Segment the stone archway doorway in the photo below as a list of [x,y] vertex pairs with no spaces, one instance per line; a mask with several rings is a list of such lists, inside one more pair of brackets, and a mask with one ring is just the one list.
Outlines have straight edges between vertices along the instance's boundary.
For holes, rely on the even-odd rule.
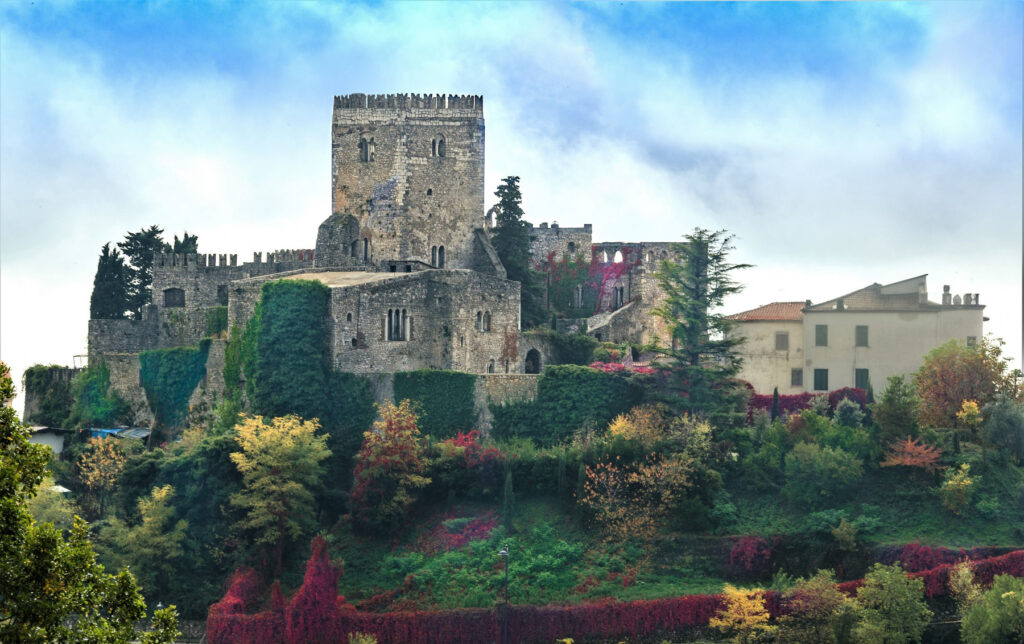
[[530,374],[539,374],[542,366],[540,352],[536,349],[531,349],[526,353],[525,364],[525,373]]

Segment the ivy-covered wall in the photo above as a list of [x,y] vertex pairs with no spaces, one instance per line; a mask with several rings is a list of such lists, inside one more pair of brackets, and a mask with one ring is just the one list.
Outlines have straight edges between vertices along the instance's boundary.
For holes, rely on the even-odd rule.
[[187,416],[189,398],[206,373],[206,364],[210,343],[210,339],[204,339],[196,347],[180,347],[142,352],[139,356],[140,370],[140,382],[146,394],[147,401],[154,414],[158,426],[171,428],[180,426]]
[[26,370],[23,377],[25,398],[25,408],[24,421],[52,427],[62,427],[70,415],[73,402],[71,382],[76,370],[57,365],[33,365]]
[[440,370],[420,370],[416,371],[396,373],[394,380],[394,396],[396,401],[408,399],[417,403],[419,410],[419,427],[422,433],[430,435],[438,439],[454,437],[458,431],[467,432],[475,428],[476,418],[474,407],[474,393],[476,376],[468,373]]
[[642,395],[642,388],[632,381],[630,376],[620,373],[605,373],[589,367],[574,365],[548,366],[538,382],[537,400],[492,406],[493,423],[492,434],[497,438],[527,437],[542,445],[557,444],[571,436],[574,431],[587,425],[606,426],[614,417],[639,403]]
[[300,280],[277,280],[263,284],[256,313],[247,325],[243,335],[242,362],[246,380],[246,391],[253,413],[273,417],[296,414],[305,418],[320,418],[324,416],[327,393],[328,308],[330,289],[320,282]]

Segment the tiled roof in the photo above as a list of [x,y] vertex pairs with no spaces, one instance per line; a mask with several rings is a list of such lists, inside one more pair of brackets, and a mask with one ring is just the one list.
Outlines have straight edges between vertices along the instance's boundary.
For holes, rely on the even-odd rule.
[[775,302],[747,311],[727,316],[727,319],[738,321],[801,321],[803,317],[802,310],[806,304],[803,300],[798,302]]

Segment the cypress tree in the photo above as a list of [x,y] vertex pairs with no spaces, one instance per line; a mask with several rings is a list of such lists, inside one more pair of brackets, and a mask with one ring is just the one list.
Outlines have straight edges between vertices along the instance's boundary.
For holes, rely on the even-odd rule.
[[515,509],[515,498],[511,467],[506,472],[504,487],[503,508],[503,519],[506,529],[511,531],[512,527],[512,519]]
[[94,286],[90,301],[90,319],[121,319],[125,317],[130,305],[129,300],[129,283],[128,268],[125,264],[124,259],[116,248],[111,249],[109,242],[102,247],[94,280]]
[[780,409],[780,402],[778,388],[774,387],[771,410],[771,421],[774,422],[779,417]]
[[134,319],[142,319],[142,308],[152,302],[151,291],[153,271],[154,254],[158,252],[168,252],[172,250],[170,246],[164,242],[162,236],[163,230],[155,225],[148,228],[144,228],[137,232],[129,232],[118,246],[130,264],[127,268],[129,309]]
[[496,214],[495,226],[491,241],[498,256],[506,270],[507,279],[521,282],[521,300],[522,322],[524,327],[530,327],[542,324],[546,319],[542,290],[535,279],[530,267],[530,245],[529,224],[523,220],[523,211],[521,205],[521,195],[518,176],[509,176],[504,179],[494,194],[500,199],[493,209]]

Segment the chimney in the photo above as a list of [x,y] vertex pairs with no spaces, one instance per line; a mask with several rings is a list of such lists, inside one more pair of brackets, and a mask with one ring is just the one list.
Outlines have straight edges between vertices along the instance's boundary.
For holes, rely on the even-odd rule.
[[546,222],[542,222],[539,226],[540,229],[547,229],[548,227],[548,223]]
[[812,304],[812,302],[810,299],[806,299],[808,300],[805,300],[805,308],[810,308]]
[[950,306],[952,303],[952,296],[950,292],[950,285],[943,285],[942,306]]

